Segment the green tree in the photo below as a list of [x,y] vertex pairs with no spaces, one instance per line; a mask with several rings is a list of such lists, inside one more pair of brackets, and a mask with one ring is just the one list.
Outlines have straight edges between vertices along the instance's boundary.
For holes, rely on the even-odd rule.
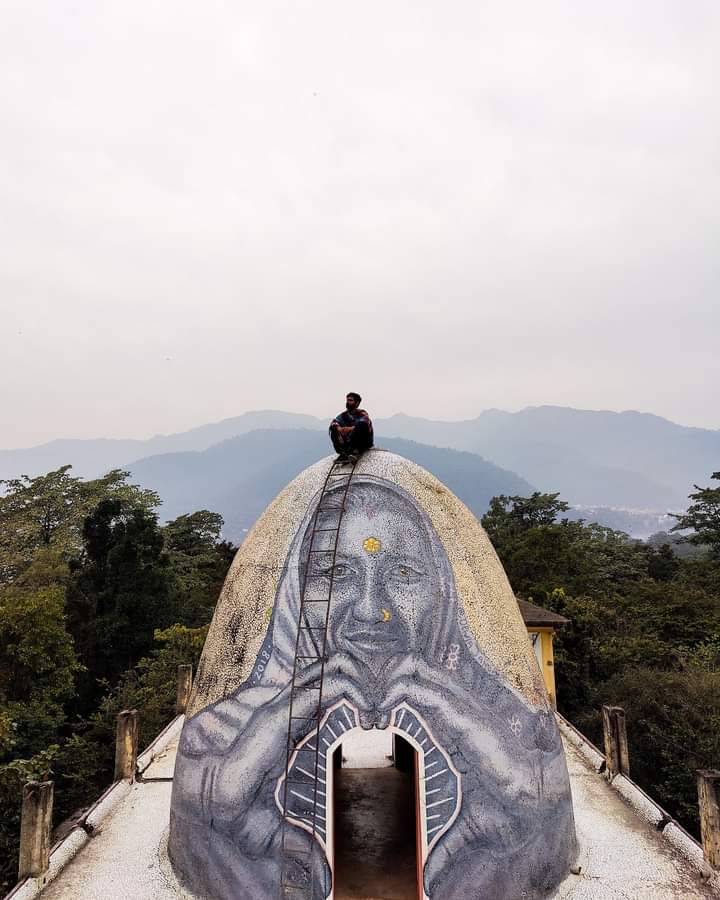
[[676,577],[680,570],[681,566],[680,562],[672,546],[669,542],[653,545],[648,542],[648,575],[653,579],[659,581],[671,581]]
[[644,551],[625,534],[597,524],[558,518],[559,514],[568,509],[568,504],[558,498],[558,494],[543,494],[535,492],[530,498],[500,496],[493,499],[482,522],[503,564],[514,589],[522,596],[550,604],[554,590],[561,588],[565,593],[578,595],[590,591],[613,588],[642,577],[647,572],[647,559]]
[[532,528],[553,524],[558,518],[559,514],[568,510],[569,506],[565,501],[559,500],[559,493],[545,493],[535,492],[529,497],[499,495],[492,498],[487,511],[481,521],[499,555],[509,546],[515,544],[519,538]]
[[683,671],[665,671],[644,667],[624,669],[601,685],[602,702],[622,705],[627,715],[632,777],[687,827],[698,834],[696,773],[697,768],[716,768],[720,757],[720,671],[691,665]]
[[[695,484],[695,492],[688,496],[692,502],[685,513],[674,517],[678,520],[671,530],[675,531],[691,529],[693,533],[684,539],[693,544],[707,547],[716,561],[720,562],[720,486],[702,488]],[[712,473],[711,480],[720,481],[720,471]]]
[[139,507],[149,512],[160,503],[159,496],[154,492],[126,483],[130,473],[120,470],[112,470],[100,478],[84,481],[69,474],[71,466],[67,465],[41,476],[0,480],[0,488],[4,488],[4,494],[0,498],[0,583],[9,582],[30,564],[36,551],[50,546],[66,560],[81,551],[83,521],[102,499],[117,499],[128,509]]
[[201,556],[213,551],[220,539],[223,523],[222,515],[206,510],[201,510],[190,514],[182,515],[166,524],[163,531],[168,549],[181,552],[189,556]]
[[154,628],[168,626],[176,622],[178,610],[171,569],[156,516],[142,508],[129,508],[120,499],[104,499],[85,521],[83,528],[84,548],[79,559],[71,561],[67,593],[68,627],[75,640],[79,657],[89,673],[82,690],[83,696],[97,696],[93,681],[109,680],[112,684],[122,672],[136,663],[152,647]]
[[177,624],[165,629],[156,630],[154,636],[156,646],[149,655],[141,659],[136,667],[125,672],[114,689],[102,701],[93,719],[92,736],[112,742],[117,714],[123,709],[134,708],[140,710],[140,744],[144,746],[150,743],[175,716],[175,709],[177,682],[177,667],[182,664],[190,664],[196,669],[202,652],[209,626],[190,628]]
[[124,709],[137,709],[139,713],[139,747],[145,748],[175,718],[175,708],[178,664],[190,664],[196,669],[209,627],[196,628],[174,625],[167,629],[155,631],[154,647],[148,655],[140,660],[137,666],[124,672],[113,689],[108,689],[87,722],[77,728],[70,738],[54,750],[52,758],[52,772],[56,782],[56,800],[55,821],[61,821],[94,800],[112,780],[116,721],[117,714]]
[[181,516],[166,524],[162,530],[170,563],[176,582],[176,590],[179,596],[180,619],[185,625],[198,626],[208,623],[212,616],[223,581],[237,549],[231,543],[220,539],[223,520],[219,514],[204,509],[191,514]]
[[52,778],[55,782],[54,825],[78,814],[92,803],[112,781],[116,714],[124,708],[138,708],[140,721],[140,747],[146,747],[174,717],[177,665],[190,663],[196,669],[207,633],[207,627],[194,629],[176,625],[154,634],[156,645],[150,654],[139,662],[137,667],[124,673],[115,689],[108,690],[89,720],[76,726],[72,734],[28,758],[15,760],[0,767],[0,887],[6,892],[15,882],[19,839],[20,798],[25,781]]
[[[560,518],[564,506],[556,494],[535,494],[530,498],[496,497],[483,521],[516,592],[566,616],[571,622],[555,636],[556,675],[560,710],[594,740],[601,740],[600,706],[607,702],[624,706],[629,717],[633,777],[688,828],[698,833],[694,767],[718,765],[720,674],[720,565],[712,552],[681,557],[667,539],[658,538],[647,544],[629,539],[625,534],[594,524]],[[691,508],[680,528],[695,523],[698,542],[711,547],[715,495],[700,492],[695,497],[701,510]]]
[[66,569],[55,553],[45,550],[38,553],[35,560],[13,583],[0,586],[0,758],[12,751],[17,755],[31,754],[53,742],[65,720],[64,704],[75,695],[75,676],[80,670],[72,639],[65,627],[65,591]]

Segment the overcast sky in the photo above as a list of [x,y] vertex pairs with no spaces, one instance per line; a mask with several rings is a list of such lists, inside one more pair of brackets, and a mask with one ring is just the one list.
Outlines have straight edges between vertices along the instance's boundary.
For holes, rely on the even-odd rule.
[[408,413],[443,418],[470,418],[489,406],[514,410],[534,403],[651,411],[685,424],[720,428],[720,7],[715,0],[452,2],[315,0],[311,2],[135,0],[0,0],[0,447],[25,446],[57,437],[147,437],[261,408],[295,409],[324,416],[337,411],[347,390],[361,391],[372,414]]

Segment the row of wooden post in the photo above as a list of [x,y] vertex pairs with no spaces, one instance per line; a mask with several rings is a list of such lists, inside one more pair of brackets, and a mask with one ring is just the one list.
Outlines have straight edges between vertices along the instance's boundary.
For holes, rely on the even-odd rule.
[[[48,869],[52,825],[53,781],[27,783],[23,790],[19,863],[19,879],[42,876]],[[697,780],[702,840],[704,857],[711,866],[720,870],[720,770],[697,770]],[[616,706],[602,706],[602,713],[605,756],[605,775],[611,782],[617,775],[630,776],[630,765],[625,714],[623,708]],[[114,778],[116,782],[135,779],[137,762],[139,714],[136,710],[123,710],[117,717],[115,769]],[[189,700],[192,686],[192,666],[179,665],[177,675],[176,714],[185,714]]]
[[[714,868],[720,870],[720,770],[702,769],[696,772],[703,852],[705,860]],[[604,705],[602,711],[606,777],[611,781],[618,775],[630,776],[630,766],[625,713],[622,707]]]
[[[51,841],[54,786],[52,781],[26,783],[23,788],[21,818],[18,881],[29,877],[41,877],[48,871]],[[137,710],[124,710],[117,715],[114,782],[135,780],[138,752],[139,714]],[[192,687],[192,665],[179,665],[177,672],[176,715],[186,713]]]

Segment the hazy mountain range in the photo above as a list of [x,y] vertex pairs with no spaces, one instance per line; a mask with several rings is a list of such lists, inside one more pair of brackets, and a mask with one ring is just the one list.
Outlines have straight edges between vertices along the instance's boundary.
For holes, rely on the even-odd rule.
[[[198,508],[208,508],[221,513],[225,520],[225,534],[237,542],[278,492],[302,470],[329,452],[327,437],[318,430],[256,430],[222,442],[202,451],[187,451],[150,457],[131,464],[132,480],[158,491],[163,500],[162,515],[165,520]],[[414,461],[431,471],[463,500],[478,517],[486,511],[490,498],[498,493],[526,495],[534,489],[526,480],[473,454],[428,446],[400,439],[383,440],[383,447]]]
[[[720,431],[685,427],[648,413],[595,411],[546,406],[527,408],[516,413],[488,409],[475,418],[452,423],[402,415],[375,420],[376,444],[399,451],[427,466],[478,512],[482,496],[523,491],[519,488],[485,489],[482,479],[488,478],[487,485],[522,484],[546,491],[558,491],[571,504],[592,509],[593,517],[603,520],[603,509],[614,508],[613,520],[627,519],[629,530],[648,534],[659,515],[683,508],[694,483],[708,484],[711,473],[720,469]],[[293,412],[257,411],[171,435],[159,435],[147,440],[58,440],[27,449],[0,451],[0,478],[38,474],[71,462],[75,473],[89,478],[114,467],[130,468],[137,480],[160,491],[164,499],[164,517],[200,506],[216,509],[242,529],[291,477],[328,450],[326,431],[328,420]],[[475,456],[449,455],[432,448],[448,448]],[[415,442],[401,450],[395,438]],[[453,472],[463,477],[453,484]],[[431,453],[430,463],[419,458]]]

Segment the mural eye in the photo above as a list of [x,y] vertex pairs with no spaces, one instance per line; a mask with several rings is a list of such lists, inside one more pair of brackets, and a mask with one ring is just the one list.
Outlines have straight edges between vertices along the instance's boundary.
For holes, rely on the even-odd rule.
[[389,573],[392,578],[407,581],[416,579],[422,576],[424,573],[417,570],[407,564],[399,564],[392,568]]
[[345,578],[352,574],[352,570],[348,565],[342,564],[336,564],[335,566],[325,569],[322,574],[329,578],[331,574],[335,581],[344,578]]

